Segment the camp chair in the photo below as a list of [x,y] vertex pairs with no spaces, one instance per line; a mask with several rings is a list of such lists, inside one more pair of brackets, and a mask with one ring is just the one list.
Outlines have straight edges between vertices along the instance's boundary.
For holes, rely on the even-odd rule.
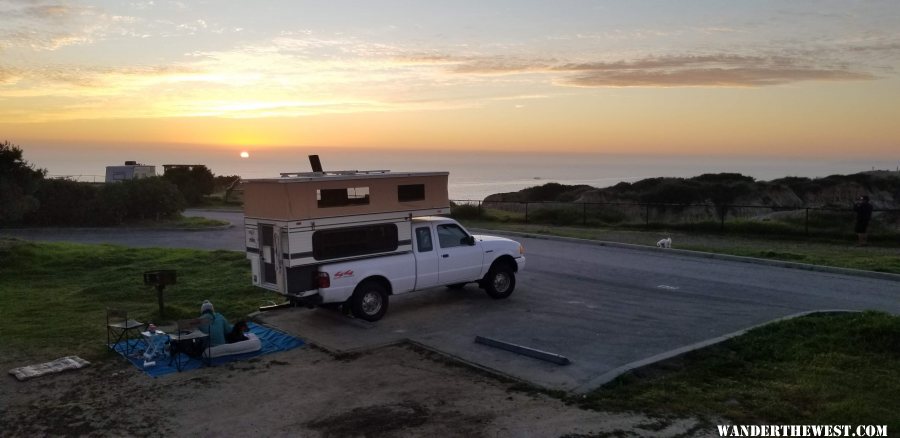
[[[125,341],[125,354],[130,355],[132,351],[136,348],[137,344],[133,345],[129,340],[136,339],[139,341],[144,341],[141,332],[144,324],[138,321],[128,318],[128,312],[122,309],[106,308],[107,332],[107,345],[109,349],[115,351],[115,346],[124,339]],[[111,342],[113,338],[115,341]]]
[[199,360],[206,365],[210,367],[209,351],[211,344],[208,333],[201,331],[201,327],[207,327],[210,321],[205,318],[194,318],[176,321],[176,328],[175,332],[169,335],[170,347],[170,359],[169,364],[175,363],[176,369],[180,372],[183,368],[190,360],[195,359]]

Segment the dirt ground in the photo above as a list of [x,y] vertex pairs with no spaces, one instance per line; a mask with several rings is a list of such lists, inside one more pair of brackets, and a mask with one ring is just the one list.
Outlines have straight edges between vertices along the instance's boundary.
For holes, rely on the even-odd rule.
[[[704,436],[708,434],[696,421],[651,418],[638,414],[597,412],[580,409],[543,394],[516,389],[516,385],[450,362],[432,353],[407,346],[394,346],[347,358],[338,358],[311,346],[249,360],[157,378],[148,377],[121,358],[111,355],[84,369],[20,382],[8,374],[0,384],[0,436],[239,436],[362,437],[517,437]],[[26,364],[0,361],[5,370]]]

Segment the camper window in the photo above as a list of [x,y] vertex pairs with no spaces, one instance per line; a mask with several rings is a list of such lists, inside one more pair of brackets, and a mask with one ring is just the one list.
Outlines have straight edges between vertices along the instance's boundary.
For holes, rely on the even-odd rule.
[[312,237],[313,249],[313,257],[317,260],[326,260],[395,251],[398,247],[398,231],[395,224],[378,224],[366,226],[323,230],[314,232]]
[[425,189],[424,184],[415,184],[411,185],[398,185],[398,202],[404,202],[421,201],[425,200]]
[[360,205],[369,205],[369,187],[350,187],[352,188],[328,189],[321,189],[317,190],[317,195],[318,207],[336,207]]

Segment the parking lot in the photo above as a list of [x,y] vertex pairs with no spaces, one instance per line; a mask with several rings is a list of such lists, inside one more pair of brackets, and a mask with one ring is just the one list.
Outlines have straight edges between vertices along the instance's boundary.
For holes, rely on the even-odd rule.
[[[518,238],[527,248],[527,268],[519,274],[517,290],[508,300],[493,300],[473,284],[460,291],[438,288],[392,298],[387,316],[376,323],[363,323],[324,309],[284,309],[261,316],[266,322],[333,351],[359,351],[408,340],[484,368],[548,388],[583,392],[603,384],[625,366],[772,320],[805,311],[829,309],[865,310],[870,309],[900,313],[900,283],[894,281],[693,257],[657,249],[640,250],[543,239]],[[243,243],[240,213],[194,212],[230,221],[237,226],[227,230],[206,231],[110,230],[19,232],[21,238],[115,243],[133,246],[172,246],[240,250]],[[564,356],[572,360],[570,365],[558,365],[475,343],[475,336],[484,336]]]

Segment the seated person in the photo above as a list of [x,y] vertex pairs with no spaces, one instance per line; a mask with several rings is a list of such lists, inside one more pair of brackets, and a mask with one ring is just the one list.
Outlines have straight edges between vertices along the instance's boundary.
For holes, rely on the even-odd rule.
[[243,334],[250,330],[245,320],[238,321],[232,326],[222,314],[215,312],[212,304],[209,300],[205,300],[201,307],[201,318],[209,319],[209,323],[200,327],[201,331],[208,334],[212,347],[228,343],[233,343],[243,341],[249,339]]
[[201,306],[201,318],[207,319],[210,323],[201,325],[200,330],[209,335],[209,342],[212,347],[226,343],[226,333],[232,332],[233,327],[222,314],[215,312],[212,304],[209,300],[205,300]]

